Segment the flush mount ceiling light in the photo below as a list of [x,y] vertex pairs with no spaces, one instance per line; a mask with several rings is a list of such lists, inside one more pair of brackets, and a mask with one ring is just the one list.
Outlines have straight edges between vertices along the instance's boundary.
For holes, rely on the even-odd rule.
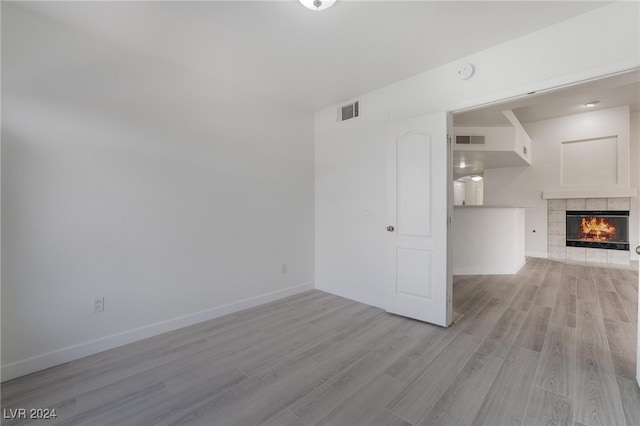
[[336,0],[299,0],[300,3],[309,9],[316,11],[324,10],[330,7],[334,4]]
[[471,179],[472,181],[477,182],[482,180],[483,179],[482,176],[472,176]]
[[584,106],[589,107],[594,107],[600,103],[600,101],[591,101],[586,103],[585,102]]

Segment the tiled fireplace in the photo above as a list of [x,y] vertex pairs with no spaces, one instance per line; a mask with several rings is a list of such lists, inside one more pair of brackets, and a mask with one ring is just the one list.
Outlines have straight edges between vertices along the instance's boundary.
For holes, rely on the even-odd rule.
[[[603,217],[608,211],[621,212],[628,212],[630,207],[630,198],[591,198],[583,199],[574,198],[570,199],[548,199],[548,249],[549,257],[557,260],[618,265],[630,265],[629,249],[614,249],[594,248],[599,244],[572,244],[577,246],[567,246],[567,212],[578,212],[585,213],[589,211],[602,213]],[[584,215],[588,222],[594,215]]]

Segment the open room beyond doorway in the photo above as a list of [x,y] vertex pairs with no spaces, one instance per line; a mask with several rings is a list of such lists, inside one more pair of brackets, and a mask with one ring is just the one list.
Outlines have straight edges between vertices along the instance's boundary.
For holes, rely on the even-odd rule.
[[[601,263],[618,266],[638,265],[636,254],[565,246],[565,211],[621,211],[629,214],[628,245],[634,249],[640,242],[640,222],[637,193],[640,164],[638,126],[640,106],[640,71],[634,71],[604,77],[558,89],[541,91],[504,102],[494,102],[491,106],[472,108],[453,114],[453,203],[457,206],[479,205],[523,208],[525,217],[522,230],[524,246],[519,248],[523,255],[579,262]],[[461,208],[455,208],[454,216],[460,216]],[[488,233],[498,234],[498,227]]]
[[603,263],[619,266],[637,265],[636,254],[569,248],[565,245],[565,211],[629,211],[629,245],[632,249],[639,244],[640,225],[637,191],[640,180],[640,163],[638,127],[640,107],[640,71],[635,70],[555,90],[540,91],[523,97],[453,114],[453,181],[454,205],[480,205],[525,208],[524,239],[525,255],[581,262]]
[[[638,270],[638,262],[634,250],[640,239],[637,189],[640,185],[639,165],[640,161],[640,72],[635,70],[573,85],[561,89],[545,91],[484,107],[473,108],[454,114],[454,141],[459,134],[467,137],[454,147],[454,198],[457,183],[472,176],[482,177],[484,206],[518,207],[526,213],[523,227],[517,231],[523,236],[521,251],[528,257],[546,257],[569,264]],[[629,250],[611,250],[581,246],[572,248],[566,241],[566,217],[585,210],[605,214],[610,211],[629,215]],[[632,312],[633,338],[635,343],[638,323],[637,309]],[[457,207],[454,212],[453,234],[455,252],[456,216],[462,207]],[[624,308],[624,300],[615,300],[617,310]],[[632,299],[637,299],[637,271],[636,278]],[[610,309],[610,305],[600,302],[598,309]],[[609,292],[606,281],[598,292]],[[524,143],[517,140],[519,131],[523,133]],[[466,143],[473,138],[481,143]]]

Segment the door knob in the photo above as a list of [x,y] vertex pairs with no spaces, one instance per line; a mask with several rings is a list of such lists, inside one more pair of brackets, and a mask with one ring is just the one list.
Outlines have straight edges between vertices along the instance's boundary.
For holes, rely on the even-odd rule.
[[[393,232],[395,228],[393,226],[389,226],[385,229],[389,232]],[[640,250],[640,246],[639,248],[638,246],[637,251]],[[639,255],[640,253],[640,252],[638,253]]]
[[635,250],[638,255],[640,255],[640,246],[637,246]]

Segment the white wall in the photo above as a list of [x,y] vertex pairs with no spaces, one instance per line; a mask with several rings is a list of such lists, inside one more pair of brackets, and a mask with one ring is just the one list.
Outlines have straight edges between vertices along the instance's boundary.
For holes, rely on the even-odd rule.
[[516,274],[525,263],[524,240],[524,208],[502,208],[484,207],[480,208],[466,207],[456,207],[453,212],[453,230],[452,234],[453,256],[453,275],[481,275]]
[[[639,66],[638,4],[625,2],[612,4],[589,13],[470,56],[359,97],[362,117],[351,122],[337,123],[335,119],[337,105],[318,112],[315,117],[316,219],[316,287],[384,307],[384,282],[386,259],[385,229],[387,225],[385,190],[385,129],[389,119],[396,120],[444,110],[453,110],[498,100]],[[458,66],[468,62],[475,66],[477,72],[470,80],[462,81],[457,78]],[[372,216],[362,216],[363,208],[371,208]],[[585,32],[584,28],[601,29]]]
[[[542,191],[546,188],[561,186],[561,142],[618,135],[618,142],[625,155],[621,156],[621,161],[628,164],[619,164],[620,168],[626,170],[626,180],[623,184],[629,185],[629,170],[637,171],[638,167],[637,156],[629,156],[630,142],[630,115],[628,107],[620,107],[523,124],[533,142],[532,166],[485,170],[485,204],[506,204],[526,207],[526,243],[525,248],[528,255],[546,257],[547,253],[547,201],[541,198]],[[638,219],[637,198],[632,198],[630,217],[630,245],[635,248],[638,235]],[[636,133],[630,143],[637,149],[638,138]]]
[[531,162],[531,157],[532,155],[531,150],[532,146],[532,142],[529,136],[519,120],[511,110],[507,111],[503,111],[503,113],[512,124],[515,130],[515,150],[518,154],[529,163]]
[[[2,380],[136,339],[313,287],[313,116],[244,92],[240,82],[229,82],[228,93],[212,92],[209,78],[173,64],[89,36],[8,4],[2,4],[2,253]],[[92,301],[98,295],[105,297],[105,313],[92,314]],[[288,274],[281,274],[281,263],[288,263]]]

